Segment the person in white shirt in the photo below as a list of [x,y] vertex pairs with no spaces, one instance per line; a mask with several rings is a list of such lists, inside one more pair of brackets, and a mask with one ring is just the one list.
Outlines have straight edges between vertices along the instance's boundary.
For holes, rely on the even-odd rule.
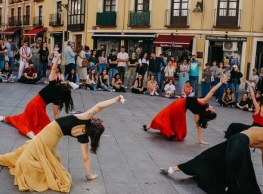
[[125,47],[123,46],[121,46],[121,52],[118,53],[117,58],[117,63],[118,61],[117,68],[118,72],[121,76],[122,84],[124,84],[124,81],[126,66],[129,59],[129,57],[127,53],[125,51]]
[[[255,68],[253,68],[252,73],[249,77],[249,81],[251,86],[254,91],[259,80],[259,76],[257,74],[257,69]],[[247,92],[249,92],[249,86],[247,89]]]
[[167,98],[171,98],[175,93],[176,88],[175,87],[173,84],[173,80],[171,79],[170,78],[168,84],[166,84],[164,89],[165,93],[165,97]]
[[31,50],[29,46],[28,48],[28,42],[26,39],[23,43],[23,45],[20,49],[20,63],[19,68],[18,79],[20,79],[23,73],[23,70],[29,66],[29,64],[28,63],[32,56]]

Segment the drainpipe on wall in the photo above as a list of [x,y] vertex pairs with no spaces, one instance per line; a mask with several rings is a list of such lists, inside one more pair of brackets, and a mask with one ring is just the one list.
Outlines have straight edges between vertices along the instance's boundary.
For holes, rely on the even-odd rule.
[[[87,40],[87,32],[88,28],[87,30],[88,26],[88,24],[87,26],[88,22],[85,22],[84,33],[84,41],[85,39],[84,45],[82,44],[85,48],[86,45],[88,45]],[[86,0],[85,5],[85,15],[87,18],[88,14],[88,10],[89,0]]]
[[247,67],[246,76],[243,76],[247,78],[245,79],[248,79],[250,70],[251,68],[251,64],[255,62],[253,62],[251,61],[252,55],[252,41],[253,43],[252,38],[253,38],[252,35],[253,31],[254,19],[255,3],[255,0],[252,0],[252,8],[251,15],[250,30],[249,45],[249,49]]
[[[123,20],[122,31],[121,33],[123,36],[124,32],[125,25],[126,13],[126,2],[128,2],[128,7],[129,9],[130,1],[130,0],[126,1],[124,1],[124,10],[123,8],[124,12],[124,14],[123,18],[124,16]],[[121,42],[121,46],[124,45],[124,41],[122,39]]]

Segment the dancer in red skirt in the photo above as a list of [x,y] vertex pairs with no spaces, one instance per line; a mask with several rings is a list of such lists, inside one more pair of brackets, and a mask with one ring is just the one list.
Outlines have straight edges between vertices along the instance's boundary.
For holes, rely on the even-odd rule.
[[207,103],[213,96],[213,95],[220,86],[229,80],[229,77],[223,77],[220,81],[216,86],[212,88],[210,92],[203,98],[189,97],[176,100],[162,110],[157,115],[153,120],[149,126],[144,125],[143,127],[145,131],[151,128],[159,130],[163,134],[171,141],[174,140],[181,141],[185,138],[187,133],[186,114],[186,110],[188,109],[194,114],[195,118],[195,122],[197,127],[198,133],[198,139],[200,144],[208,145],[209,143],[203,141],[202,136],[202,128],[207,128],[207,122],[216,118],[216,113],[212,106]]
[[[74,104],[73,106],[73,101],[71,95],[71,89],[69,85],[65,84],[58,84],[56,80],[56,72],[58,63],[57,59],[52,67],[51,72],[49,78],[49,84],[40,91],[27,105],[23,113],[13,116],[0,116],[0,121],[5,121],[17,128],[19,132],[31,138],[32,138],[42,130],[45,126],[51,122],[46,112],[46,107],[48,103],[53,103],[54,120],[59,117],[59,110],[60,112],[65,105],[66,114],[73,110]],[[53,53],[58,56],[57,50]]]

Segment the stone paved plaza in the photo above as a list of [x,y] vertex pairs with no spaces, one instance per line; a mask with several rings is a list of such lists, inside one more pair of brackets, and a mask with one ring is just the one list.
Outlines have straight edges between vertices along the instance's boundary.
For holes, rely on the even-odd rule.
[[[204,140],[210,142],[210,146],[199,145],[197,139],[197,132],[193,120],[193,116],[188,110],[187,114],[188,134],[184,142],[168,142],[165,137],[161,135],[157,131],[151,130],[145,133],[142,129],[142,124],[148,124],[158,111],[170,103],[172,100],[159,97],[152,97],[145,95],[136,95],[129,92],[123,94],[128,101],[124,104],[120,103],[102,111],[97,116],[103,119],[106,125],[106,130],[102,136],[99,150],[97,155],[91,154],[93,173],[99,174],[99,178],[89,182],[85,178],[85,171],[81,159],[80,146],[76,139],[71,137],[64,137],[60,140],[57,151],[62,160],[63,164],[69,171],[72,176],[73,182],[71,190],[71,194],[81,194],[85,193],[94,194],[199,194],[205,193],[198,188],[196,184],[191,177],[187,176],[181,172],[176,173],[168,177],[159,173],[159,168],[182,163],[187,161],[206,149],[223,141],[223,131],[232,122],[252,123],[251,113],[241,111],[235,109],[223,108],[217,105],[214,100],[210,102],[215,108],[218,114],[218,118],[214,121],[210,122],[208,128],[204,130]],[[28,102],[44,85],[26,85],[17,83],[11,84],[0,83],[0,115],[13,115],[22,112]],[[116,96],[119,93],[97,91],[95,92],[82,89],[73,90],[73,95],[76,111],[83,111],[88,109],[96,103]],[[0,123],[0,154],[7,153],[19,147],[28,139],[24,136],[18,133],[16,129],[5,123]],[[13,185],[14,179],[9,173],[7,168],[0,166],[0,194],[11,194],[19,193],[17,186]],[[261,159],[261,153],[257,150],[252,156],[253,162],[257,177],[258,182],[263,192],[263,171]],[[52,118],[52,107],[50,104],[47,109],[48,115]],[[48,191],[43,193],[53,194],[58,192]],[[61,116],[66,115],[62,111]]]

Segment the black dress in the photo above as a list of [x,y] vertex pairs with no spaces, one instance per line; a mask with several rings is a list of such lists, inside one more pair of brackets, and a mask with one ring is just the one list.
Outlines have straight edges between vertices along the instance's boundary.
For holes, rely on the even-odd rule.
[[249,138],[244,134],[240,133],[234,135],[224,142],[210,148],[200,154],[193,159],[185,163],[178,165],[179,169],[183,171],[186,175],[194,176],[194,179],[197,183],[200,188],[209,194],[221,194],[225,193],[230,194],[261,194],[260,188],[257,183],[253,165],[251,160],[251,156],[249,146]]

